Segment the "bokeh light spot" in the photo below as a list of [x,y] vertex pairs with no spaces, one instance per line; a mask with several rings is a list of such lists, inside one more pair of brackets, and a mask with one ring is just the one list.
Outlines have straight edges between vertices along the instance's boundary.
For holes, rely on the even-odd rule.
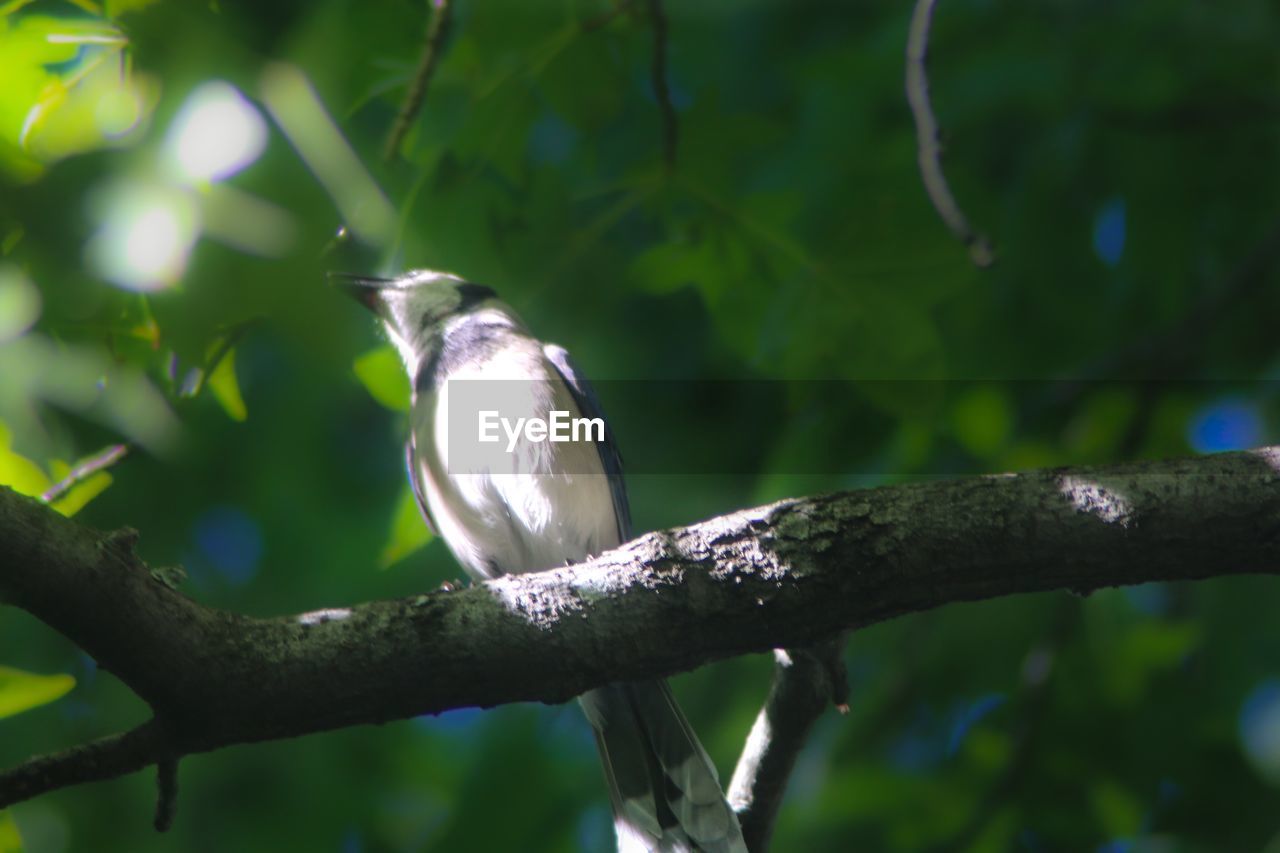
[[1114,198],[1107,201],[1096,216],[1093,229],[1093,246],[1095,253],[1102,262],[1111,268],[1118,265],[1124,253],[1127,234],[1127,214],[1125,201],[1121,198]]
[[210,509],[197,519],[194,531],[196,544],[202,556],[227,580],[234,585],[240,585],[248,582],[256,575],[263,548],[260,526],[244,512],[234,507],[224,506]]
[[28,330],[39,317],[41,310],[41,298],[38,290],[19,268],[11,264],[0,265],[0,343],[15,339]]
[[1264,427],[1261,413],[1255,404],[1239,398],[1226,398],[1207,405],[1196,412],[1188,426],[1187,441],[1196,452],[1207,453],[1254,448],[1264,443]]
[[202,85],[193,91],[176,116],[169,131],[168,144],[171,159],[183,179],[190,182],[217,181],[235,174],[255,161],[263,151],[267,137],[266,124],[257,110],[239,90],[224,81],[212,81]]
[[95,200],[96,214],[103,224],[86,246],[88,261],[105,278],[130,290],[151,291],[161,289],[176,283],[185,270],[188,257],[198,233],[198,214],[192,199],[182,190],[138,184],[123,185]]
[[1258,685],[1244,700],[1239,716],[1239,735],[1243,751],[1252,764],[1271,782],[1280,784],[1280,680],[1270,679]]

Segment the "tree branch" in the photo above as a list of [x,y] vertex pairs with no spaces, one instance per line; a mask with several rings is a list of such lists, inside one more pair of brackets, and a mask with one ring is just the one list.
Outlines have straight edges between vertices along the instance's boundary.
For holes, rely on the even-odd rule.
[[6,806],[54,790],[87,782],[107,780],[138,771],[156,762],[166,750],[155,723],[147,723],[126,733],[113,735],[59,752],[31,759],[0,775],[0,799]]
[[990,266],[995,257],[988,239],[974,230],[953,196],[941,165],[940,130],[931,105],[928,80],[925,66],[932,18],[936,0],[917,0],[911,20],[906,51],[905,90],[917,131],[917,157],[923,183],[932,204],[948,228],[968,248],[972,262],[981,269]]
[[400,110],[395,119],[384,150],[384,158],[389,162],[396,157],[404,138],[422,106],[432,76],[439,59],[452,15],[452,0],[433,0],[435,11],[428,26],[421,56]]
[[1065,588],[1084,593],[1105,586],[1280,570],[1280,447],[1198,458],[1100,468],[1063,469],[907,485],[789,500],[638,538],[589,562],[548,572],[499,578],[470,588],[269,619],[252,618],[201,606],[165,584],[135,555],[132,530],[103,535],[7,489],[0,489],[0,601],[21,607],[70,639],[149,703],[157,721],[134,732],[0,772],[0,808],[56,787],[122,774],[159,761],[227,746],[470,707],[522,701],[561,702],[603,683],[661,677],[732,655],[812,645],[851,629],[954,602]]
[[848,684],[842,661],[842,637],[823,642],[812,648],[775,651],[775,678],[769,695],[751,730],[727,792],[728,801],[737,813],[748,850],[764,852],[768,847],[775,819],[796,760],[813,726],[824,710],[834,705],[847,714]]
[[41,497],[44,502],[50,503],[61,497],[76,485],[98,472],[112,466],[126,455],[130,449],[129,444],[113,444],[72,468],[64,478],[49,488]]
[[678,121],[667,81],[668,23],[662,0],[649,0],[650,15],[653,29],[652,84],[662,117],[663,135],[663,151],[664,161],[668,172],[674,170],[676,163],[678,131]]

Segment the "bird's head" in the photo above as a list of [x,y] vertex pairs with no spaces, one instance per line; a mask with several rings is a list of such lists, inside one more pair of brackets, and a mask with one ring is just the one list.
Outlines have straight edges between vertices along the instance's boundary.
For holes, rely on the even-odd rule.
[[450,318],[475,310],[483,303],[496,297],[495,291],[485,286],[469,283],[452,274],[428,270],[412,270],[394,278],[378,278],[330,272],[329,277],[334,284],[371,310],[382,322],[412,376],[419,361],[438,336],[441,328]]

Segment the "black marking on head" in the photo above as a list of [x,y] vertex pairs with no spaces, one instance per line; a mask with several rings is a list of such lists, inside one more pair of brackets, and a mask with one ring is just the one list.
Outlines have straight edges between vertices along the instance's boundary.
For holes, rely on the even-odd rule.
[[460,297],[460,301],[457,311],[462,312],[468,311],[479,303],[487,299],[496,298],[496,291],[487,286],[467,282],[463,282],[456,287]]

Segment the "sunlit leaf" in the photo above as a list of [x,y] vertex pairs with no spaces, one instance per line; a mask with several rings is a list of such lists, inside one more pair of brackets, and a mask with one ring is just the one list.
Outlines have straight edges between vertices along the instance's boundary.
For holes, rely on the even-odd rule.
[[10,811],[0,811],[0,853],[23,853],[23,844],[16,825]]
[[7,426],[0,421],[0,485],[7,486],[20,493],[31,496],[40,496],[51,484],[49,477],[36,463],[13,451],[11,447],[12,437]]
[[425,523],[411,488],[406,484],[399,498],[388,539],[380,555],[379,564],[381,568],[386,568],[410,555],[428,543],[432,537]]
[[247,410],[241,394],[234,368],[235,348],[226,353],[210,376],[207,383],[210,390],[229,417],[236,421],[244,421],[247,417]]
[[92,15],[80,17],[55,17],[32,14],[0,16],[0,62],[4,66],[5,86],[0,91],[0,166],[19,179],[37,176],[43,166],[69,155],[129,142],[134,132],[141,128],[157,99],[157,87],[147,76],[134,73],[126,51],[128,40],[110,21]]
[[8,667],[0,666],[0,718],[9,717],[54,701],[68,693],[75,685],[75,679],[67,674],[41,675]]
[[158,0],[106,0],[105,13],[108,18],[115,19],[128,13],[140,11],[160,1]]
[[8,16],[28,5],[36,1],[34,0],[10,0],[7,2],[0,4],[0,17]]
[[352,366],[356,376],[377,401],[388,408],[397,411],[408,411],[410,406],[410,386],[400,358],[392,346],[387,345],[372,350],[357,358]]

